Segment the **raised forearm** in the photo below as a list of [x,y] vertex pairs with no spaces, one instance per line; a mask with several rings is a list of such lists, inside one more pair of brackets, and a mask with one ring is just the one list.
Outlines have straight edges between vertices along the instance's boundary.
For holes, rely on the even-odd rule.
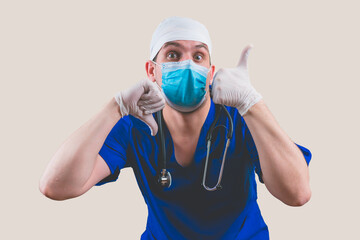
[[280,127],[271,113],[265,104],[263,100],[252,106],[243,117],[253,137],[259,155],[263,178],[265,184],[270,193],[288,205],[295,206],[303,205],[310,199],[311,193],[309,182],[309,173],[307,165],[303,155],[299,149]]
[[40,181],[40,190],[49,197],[54,198],[66,198],[78,195],[80,190],[89,178],[94,168],[96,158],[107,136],[113,127],[120,118],[119,107],[113,97],[110,102],[98,113],[82,126],[73,133],[61,146],[52,158],[45,171]]

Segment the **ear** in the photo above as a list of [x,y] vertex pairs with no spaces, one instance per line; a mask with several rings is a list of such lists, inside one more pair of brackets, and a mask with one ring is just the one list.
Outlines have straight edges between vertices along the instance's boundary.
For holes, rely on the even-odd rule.
[[214,75],[215,71],[215,65],[211,65],[210,70],[210,85],[212,85]]
[[155,65],[152,61],[148,60],[145,64],[145,68],[149,81],[150,79],[153,83],[154,82],[156,81],[155,76]]

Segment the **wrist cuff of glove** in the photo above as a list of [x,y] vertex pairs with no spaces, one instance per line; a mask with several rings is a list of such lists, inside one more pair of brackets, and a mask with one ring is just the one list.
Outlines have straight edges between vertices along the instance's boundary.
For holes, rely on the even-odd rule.
[[243,103],[237,108],[241,116],[244,116],[252,106],[259,102],[262,98],[262,95],[256,91],[251,94],[250,94],[244,103]]
[[120,112],[122,116],[123,117],[128,115],[129,113],[123,102],[122,95],[121,97],[121,92],[120,92],[115,95],[115,99],[119,106]]

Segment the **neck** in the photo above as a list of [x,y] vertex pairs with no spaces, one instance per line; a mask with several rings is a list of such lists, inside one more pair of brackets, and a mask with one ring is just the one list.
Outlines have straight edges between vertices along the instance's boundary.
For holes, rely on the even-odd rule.
[[176,110],[167,105],[164,107],[163,112],[164,120],[172,136],[187,136],[192,135],[196,133],[199,133],[205,121],[209,111],[211,103],[209,94],[207,94],[206,99],[200,107],[194,111],[189,113],[183,113]]

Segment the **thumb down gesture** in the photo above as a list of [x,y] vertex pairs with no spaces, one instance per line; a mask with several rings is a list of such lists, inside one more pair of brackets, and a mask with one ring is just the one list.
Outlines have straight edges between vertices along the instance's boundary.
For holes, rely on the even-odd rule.
[[158,129],[158,125],[153,117],[152,113],[159,111],[165,107],[165,100],[158,86],[155,82],[152,82],[148,79],[143,79],[134,86],[126,90],[120,92],[115,95],[115,99],[118,104],[120,108],[120,112],[123,117],[130,114],[135,117],[141,120],[148,125],[151,131],[152,136],[156,135]]
[[241,116],[244,116],[251,107],[262,99],[262,97],[253,87],[250,82],[247,65],[247,61],[249,53],[253,46],[249,45],[244,48],[241,54],[239,62],[235,68],[225,68],[219,69],[215,75],[213,80],[212,89],[212,98],[214,103],[233,107],[237,108]]

